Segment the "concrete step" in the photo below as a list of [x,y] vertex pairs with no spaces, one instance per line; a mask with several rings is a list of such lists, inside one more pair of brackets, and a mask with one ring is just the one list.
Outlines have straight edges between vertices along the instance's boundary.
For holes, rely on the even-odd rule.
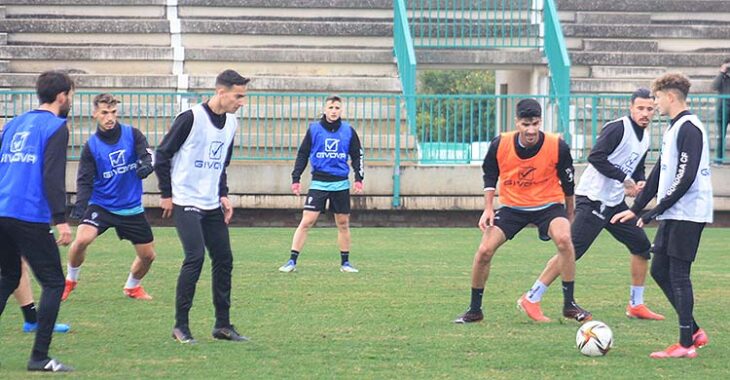
[[4,60],[0,60],[0,73],[6,73],[10,71],[9,62],[10,61]]
[[339,37],[358,36],[368,36],[373,37],[392,36],[392,20],[388,22],[364,22],[360,21],[342,22],[317,22],[301,21],[295,22],[280,20],[273,21],[263,20],[190,20],[182,19],[181,24],[182,32],[192,34],[208,34],[213,41],[216,35],[259,35],[286,35],[309,36],[335,36]]
[[296,8],[347,9],[352,8],[361,9],[392,9],[392,0],[218,0],[214,1],[206,0],[178,0],[179,6],[198,6],[237,7],[241,6],[263,8]]
[[259,8],[249,7],[235,7],[205,6],[180,6],[178,10],[178,17],[186,19],[219,18],[269,17],[280,17],[309,18],[314,19],[321,18],[323,14],[335,14],[342,17],[351,18],[359,18],[357,17],[392,19],[393,15],[392,7],[386,8],[295,8],[287,5],[283,8],[277,7],[263,7]]
[[[571,92],[576,93],[622,93],[624,94],[633,92],[637,87],[645,87],[649,88],[653,79],[627,78],[614,78],[610,79],[598,78],[573,78],[571,81]],[[711,80],[703,79],[692,79],[691,94],[702,94],[715,93],[711,88]]]
[[58,46],[75,46],[94,45],[98,49],[105,49],[111,46],[145,46],[170,47],[170,37],[169,33],[139,33],[115,34],[114,38],[110,38],[108,34],[100,33],[54,33],[14,32],[9,34],[7,40],[10,45]]
[[721,0],[695,0],[691,1],[681,0],[646,0],[641,2],[627,1],[623,0],[617,1],[595,0],[556,0],[557,8],[563,11],[581,11],[585,12],[589,11],[606,12],[625,12],[629,13],[634,12],[683,12],[687,13],[700,12],[722,12],[725,8],[726,2]]
[[[318,77],[271,76],[253,78],[249,86],[250,91],[295,92],[342,93],[346,92],[351,93],[359,92],[370,93],[399,93],[401,89],[399,78],[359,77],[328,77],[324,76]],[[190,90],[209,90],[214,88],[215,75],[191,75],[189,83]]]
[[[140,73],[132,75],[113,75],[105,74],[101,75],[89,74],[70,74],[74,79],[77,89],[90,90],[112,90],[116,91],[131,90],[138,90],[174,91],[177,87],[177,78],[172,75],[149,75]],[[6,87],[16,89],[34,89],[38,73],[8,73],[0,74],[0,87]]]
[[7,45],[8,41],[8,34],[6,33],[0,33],[0,46]]
[[597,51],[614,52],[618,51],[629,52],[655,52],[659,50],[659,43],[655,40],[623,39],[583,39],[583,50],[588,51]]
[[651,21],[651,13],[638,13],[634,12],[630,13],[626,12],[577,12],[576,15],[575,22],[581,24],[649,24]]
[[460,50],[418,49],[416,52],[416,58],[419,69],[424,69],[446,65],[462,68],[476,68],[483,69],[503,67],[506,65],[512,66],[533,65],[545,65],[544,59],[540,51],[528,49],[520,50],[513,49],[467,50]]
[[191,75],[217,74],[226,69],[233,69],[252,77],[273,76],[282,76],[280,75],[299,77],[313,76],[377,78],[381,77],[392,78],[398,78],[397,66],[393,63],[385,64],[355,63],[329,64],[295,61],[291,63],[277,62],[254,62],[238,61],[234,62],[222,61],[185,61],[184,73]]
[[221,34],[187,33],[182,35],[183,46],[187,48],[209,48],[213,47],[228,48],[251,48],[266,47],[270,48],[281,47],[287,48],[296,47],[304,48],[309,47],[327,47],[333,50],[344,48],[360,47],[364,49],[377,48],[384,48],[393,49],[393,39],[391,35],[375,36],[351,36],[309,35],[305,36],[299,35],[263,35],[253,34],[249,35]]
[[687,75],[691,78],[713,78],[717,72],[717,68],[705,67],[665,67],[633,66],[592,66],[590,69],[590,76],[594,78],[604,78],[608,79],[615,78],[630,78],[653,79],[669,71],[679,71]]
[[727,53],[649,53],[627,52],[616,52],[612,53],[602,52],[582,52],[572,51],[570,55],[572,63],[576,65],[628,66],[653,66],[666,67],[668,63],[672,63],[671,67],[694,66],[700,66],[717,67],[722,60],[727,57]]
[[730,32],[730,24],[726,25],[684,25],[680,28],[675,25],[633,25],[566,24],[562,26],[565,37],[599,38],[603,39],[612,38],[617,38],[632,39],[641,36],[642,38],[663,39],[726,39]]
[[0,30],[9,33],[91,33],[106,34],[107,38],[114,37],[120,34],[151,33],[169,33],[169,21],[163,19],[157,20],[117,19],[39,19],[27,18],[25,19],[10,19],[0,20]]
[[6,18],[109,18],[166,19],[165,1],[159,1],[141,2],[137,4],[120,4],[119,0],[112,4],[108,1],[88,2],[65,2],[67,3],[33,0],[35,1],[21,1],[15,4],[9,4],[6,0]]

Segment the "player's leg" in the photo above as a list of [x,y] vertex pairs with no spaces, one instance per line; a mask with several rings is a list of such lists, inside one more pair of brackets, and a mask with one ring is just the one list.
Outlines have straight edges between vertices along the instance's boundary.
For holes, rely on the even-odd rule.
[[152,298],[141,285],[141,281],[148,272],[156,256],[154,248],[154,239],[151,228],[143,212],[138,214],[126,216],[114,216],[115,220],[114,223],[117,234],[119,238],[129,240],[135,248],[136,256],[131,266],[123,291],[126,296],[131,298],[143,300],[151,300]]
[[182,343],[196,343],[189,329],[189,315],[196,289],[197,284],[203,265],[205,254],[205,244],[201,222],[203,211],[193,207],[186,207],[173,205],[173,218],[178,236],[182,244],[185,257],[179,273],[176,289],[176,303],[175,326],[173,330],[173,338]]
[[[643,228],[636,227],[636,220],[632,219],[622,223],[608,224],[606,227],[607,231],[617,240],[626,246],[630,253],[630,268],[631,276],[630,297],[629,302],[626,308],[626,315],[631,318],[654,320],[663,320],[665,316],[652,312],[644,303],[644,293],[646,276],[648,272],[650,256],[651,244]],[[628,209],[628,206],[623,202],[615,208],[614,214]]]
[[70,246],[67,255],[67,272],[64,289],[61,300],[65,301],[78,284],[80,268],[85,260],[86,252],[89,245],[97,238],[99,234],[103,233],[107,228],[99,218],[99,214],[98,207],[90,206],[87,209],[77,228],[75,239]]
[[314,189],[310,189],[307,195],[301,219],[292,239],[290,254],[290,259],[278,269],[282,272],[295,272],[296,268],[298,257],[306,241],[308,235],[308,231],[314,226],[320,213],[325,210],[325,204],[328,197],[328,192]]
[[[575,219],[571,225],[571,238],[574,248],[576,261],[580,259],[583,255],[590,247],[603,228],[606,223],[607,218],[599,212],[602,208],[600,202],[595,202],[583,196],[577,196],[576,201]],[[556,253],[548,262],[539,277],[527,293],[523,297],[528,303],[537,304],[541,301],[543,295],[554,280],[560,276],[559,254]],[[542,315],[541,308],[525,304],[523,300],[523,308],[533,320]],[[535,310],[535,315],[530,315],[529,310]]]
[[488,279],[491,266],[491,260],[497,249],[509,239],[511,239],[527,224],[507,208],[503,208],[496,211],[500,218],[495,218],[495,225],[489,227],[483,232],[479,247],[475,253],[473,260],[471,278],[471,299],[469,309],[462,315],[453,321],[455,323],[468,323],[481,321],[483,318],[482,305],[483,295],[486,283]]
[[349,257],[351,240],[350,225],[350,197],[349,190],[330,192],[330,209],[334,214],[337,231],[338,246],[340,250],[341,266],[340,271],[343,272],[355,273],[359,272],[356,268],[351,265]]
[[[32,223],[18,223],[15,232],[18,237],[17,241],[23,244],[18,244],[21,254],[27,261],[29,266],[40,284],[42,289],[38,313],[38,325],[31,357],[28,363],[28,370],[44,370],[52,359],[48,356],[49,348],[59,309],[64,286],[64,280],[59,251],[54,236],[50,233],[47,225]],[[58,363],[60,369],[64,365]]]
[[225,222],[223,212],[219,209],[207,211],[201,221],[204,240],[212,262],[212,290],[216,321],[211,335],[216,339],[235,341],[248,341],[247,337],[241,336],[235,329],[230,320],[231,294],[231,284],[233,265],[233,259],[228,226]]
[[558,253],[558,265],[562,282],[563,296],[564,300],[563,311],[563,316],[567,318],[574,319],[579,322],[583,322],[592,319],[592,314],[578,305],[575,301],[574,296],[575,266],[575,250],[572,242],[571,231],[571,226],[564,209],[563,205],[554,205],[542,211],[537,226],[542,240],[546,225],[547,227],[547,234],[556,246]]
[[2,315],[8,299],[11,294],[18,288],[21,277],[21,258],[16,244],[7,226],[8,218],[0,218],[0,315]]
[[[35,332],[38,326],[37,311],[32,291],[29,269],[25,260],[22,260],[21,269],[22,267],[21,278],[18,287],[13,294],[21,309],[24,318],[24,322],[22,327],[22,331],[28,333]],[[65,333],[70,330],[70,326],[66,324],[55,323],[54,332]]]

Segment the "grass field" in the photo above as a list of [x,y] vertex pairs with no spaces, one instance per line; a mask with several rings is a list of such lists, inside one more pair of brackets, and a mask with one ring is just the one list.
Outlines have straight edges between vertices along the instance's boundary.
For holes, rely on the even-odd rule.
[[[497,253],[485,294],[485,322],[472,325],[455,325],[450,322],[468,307],[470,264],[480,237],[478,229],[389,229],[359,228],[353,230],[352,262],[362,271],[358,274],[340,273],[334,228],[313,229],[295,274],[281,274],[276,269],[287,260],[292,229],[231,228],[235,259],[232,319],[240,332],[253,338],[249,343],[219,342],[209,337],[213,322],[210,285],[210,264],[207,259],[191,315],[191,329],[199,344],[182,346],[169,338],[173,322],[175,282],[183,255],[174,228],[157,228],[156,233],[158,257],[143,285],[156,299],[147,303],[124,298],[121,292],[134,252],[111,232],[101,237],[91,248],[81,273],[79,287],[62,306],[59,321],[72,324],[71,333],[55,335],[51,354],[77,368],[72,378],[109,378],[132,379],[165,378],[213,379],[308,378],[432,378],[549,379],[582,378],[619,379],[654,378],[721,378],[727,374],[727,356],[730,351],[730,324],[725,316],[730,307],[728,244],[729,229],[706,229],[698,258],[693,268],[697,318],[712,340],[696,360],[651,361],[647,354],[677,341],[676,314],[650,278],[645,297],[648,305],[669,318],[661,322],[629,320],[623,315],[628,296],[628,253],[605,233],[578,265],[576,299],[614,329],[615,347],[605,358],[582,357],[574,346],[576,322],[557,322],[563,300],[559,287],[550,288],[543,302],[544,312],[555,321],[548,324],[532,324],[515,309],[515,301],[534,281],[554,248],[551,243],[539,243],[534,229],[524,231]],[[25,369],[33,336],[20,332],[22,316],[12,297],[0,323],[0,379],[29,378]]]

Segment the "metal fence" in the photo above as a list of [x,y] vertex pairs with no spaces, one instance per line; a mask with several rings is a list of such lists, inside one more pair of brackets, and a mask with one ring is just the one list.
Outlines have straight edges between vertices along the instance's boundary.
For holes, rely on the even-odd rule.
[[[409,127],[404,95],[399,94],[344,94],[343,99],[343,117],[356,128],[363,144],[367,161],[392,163],[398,167],[401,161],[408,164],[479,164],[486,153],[491,139],[501,132],[514,129],[514,109],[516,101],[529,95],[416,95],[413,127]],[[238,112],[240,128],[235,138],[233,159],[255,161],[293,160],[309,123],[321,117],[326,94],[300,93],[249,93],[247,102]],[[119,92],[114,95],[122,100],[118,106],[120,121],[137,127],[145,134],[153,147],[159,144],[178,113],[212,96],[204,93],[149,93]],[[585,162],[603,124],[628,114],[629,96],[615,95],[573,94],[569,97],[570,113],[568,135],[574,158],[577,162]],[[722,125],[727,125],[728,120],[718,120],[717,104],[730,102],[730,96],[694,95],[689,98],[690,109],[702,120],[708,133],[713,157],[724,157],[725,148],[718,148],[725,137]],[[70,131],[69,159],[78,159],[82,145],[96,129],[91,100],[96,92],[77,92],[69,118]],[[14,117],[39,105],[32,91],[0,91],[0,127]],[[543,106],[543,130],[561,132],[556,97],[534,96]],[[669,120],[656,115],[650,128],[651,142],[650,160],[657,159],[661,141],[660,137]]]

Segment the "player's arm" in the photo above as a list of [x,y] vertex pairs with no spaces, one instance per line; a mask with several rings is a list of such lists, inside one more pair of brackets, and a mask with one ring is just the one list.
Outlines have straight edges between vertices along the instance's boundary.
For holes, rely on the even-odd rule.
[[58,230],[59,236],[57,240],[57,244],[62,245],[68,245],[71,241],[71,231],[69,226],[66,221],[66,190],[65,185],[66,163],[66,154],[69,136],[69,132],[67,126],[63,125],[49,138],[44,152],[43,163],[43,179],[44,193],[48,203],[52,217],[52,221]]
[[568,145],[562,138],[559,140],[558,161],[556,168],[565,199],[565,207],[569,220],[573,220],[575,207],[574,190],[575,186],[574,177],[574,169],[572,156]]
[[642,222],[647,223],[666,210],[672,207],[689,189],[695,180],[698,172],[702,154],[703,141],[700,129],[687,121],[678,133],[677,140],[677,145],[679,156],[678,165],[674,179],[666,194],[658,194],[661,201],[655,208],[642,216]]
[[500,142],[500,136],[496,136],[490,143],[489,149],[486,154],[482,165],[484,186],[484,199],[485,203],[483,213],[478,223],[479,228],[483,231],[486,231],[486,227],[494,225],[494,207],[493,205],[496,187],[499,176],[499,168],[497,160],[497,153]]
[[363,193],[364,165],[364,155],[361,143],[358,135],[354,128],[351,127],[352,133],[352,137],[350,142],[349,153],[354,174],[355,179],[354,188],[355,193]]
[[232,158],[233,148],[233,142],[229,146],[227,151],[223,169],[219,181],[219,197],[221,206],[224,213],[224,221],[227,225],[229,223],[232,217],[233,213],[233,207],[228,197],[229,189],[227,185],[227,174],[226,170],[230,163]]
[[635,170],[632,174],[632,177],[634,181],[638,183],[639,182],[646,181],[645,170],[645,163],[648,152],[642,156],[642,157]]
[[627,178],[627,175],[608,160],[608,156],[617,148],[623,138],[623,122],[619,121],[605,125],[596,141],[596,142],[589,155],[588,162],[601,174],[609,178],[622,182]]
[[135,151],[137,159],[137,166],[136,173],[139,178],[143,179],[150,175],[154,170],[152,164],[152,156],[147,139],[139,129],[133,127],[133,132],[135,147]]
[[303,173],[308,163],[309,157],[311,150],[312,140],[309,128],[307,131],[299,147],[293,171],[292,172],[292,190],[295,194],[299,195],[300,189],[299,185],[301,178],[302,173]]
[[96,163],[89,147],[88,142],[86,142],[83,147],[77,172],[76,187],[76,203],[71,215],[72,219],[79,219],[82,217],[87,206],[93,190],[93,184],[96,172]]

